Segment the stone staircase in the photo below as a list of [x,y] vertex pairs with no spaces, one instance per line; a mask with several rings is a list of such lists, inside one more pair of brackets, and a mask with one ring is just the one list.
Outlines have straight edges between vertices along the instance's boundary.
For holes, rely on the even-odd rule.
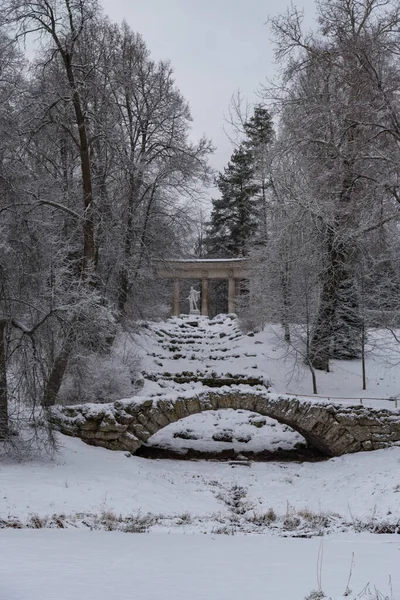
[[152,342],[142,373],[144,391],[157,395],[171,391],[194,389],[202,386],[213,388],[243,384],[265,390],[270,388],[270,382],[255,359],[259,357],[253,346],[247,353],[242,351],[246,341],[248,344],[251,340],[239,330],[235,317],[222,315],[211,320],[207,318],[184,316],[171,318],[167,322],[150,325]]

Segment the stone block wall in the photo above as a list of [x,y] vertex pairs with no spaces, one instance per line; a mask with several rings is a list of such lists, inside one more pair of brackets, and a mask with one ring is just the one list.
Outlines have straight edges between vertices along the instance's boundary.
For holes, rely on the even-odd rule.
[[205,411],[227,408],[247,410],[272,418],[295,429],[314,447],[327,456],[338,456],[348,453],[383,448],[400,442],[400,412],[383,409],[374,409],[360,405],[346,406],[320,402],[316,403],[291,397],[244,389],[237,387],[228,390],[211,390],[196,394],[187,394],[176,397],[134,398],[101,405],[91,404],[52,408],[51,420],[62,434],[81,438],[86,443],[114,450],[124,450],[133,453],[155,433],[167,425],[190,415]]

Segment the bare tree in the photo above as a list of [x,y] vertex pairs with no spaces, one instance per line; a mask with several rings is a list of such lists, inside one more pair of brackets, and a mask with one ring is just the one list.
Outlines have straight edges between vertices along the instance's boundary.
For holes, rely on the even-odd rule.
[[[145,298],[148,305],[154,304],[154,285],[149,267],[151,257],[181,249],[180,234],[191,226],[190,204],[200,198],[202,184],[208,180],[210,172],[206,160],[212,147],[206,139],[194,144],[189,139],[190,111],[174,82],[169,64],[152,62],[144,42],[126,26],[117,27],[102,18],[96,0],[5,0],[0,9],[0,19],[15,35],[15,43],[0,41],[0,61],[6,58],[11,66],[11,49],[15,55],[15,66],[7,74],[7,86],[2,86],[1,75],[6,73],[5,62],[0,70],[0,126],[2,135],[0,142],[0,207],[2,234],[0,249],[0,315],[6,320],[3,364],[7,366],[9,386],[2,394],[3,404],[19,401],[39,412],[39,405],[48,407],[57,402],[66,376],[79,375],[97,352],[99,363],[109,351],[115,337],[118,311],[113,308],[117,300],[121,311]],[[34,58],[26,67],[15,53],[16,44],[30,34],[40,41]]]
[[97,0],[39,0],[35,2],[28,0],[7,0],[2,4],[1,19],[3,23],[15,27],[17,37],[23,38],[32,33],[38,34],[45,52],[44,66],[55,60],[60,59],[69,91],[68,95],[64,97],[64,102],[67,98],[73,107],[75,131],[67,130],[79,150],[83,204],[82,224],[83,228],[83,272],[87,277],[93,272],[95,259],[94,216],[94,204],[90,154],[88,114],[85,112],[81,96],[85,78],[85,65],[79,63],[78,47],[86,31],[88,23],[95,19],[100,10]]
[[210,172],[206,160],[212,148],[208,140],[202,139],[197,143],[191,143],[188,138],[191,117],[188,105],[176,87],[171,66],[166,62],[157,63],[151,60],[148,50],[141,37],[130,30],[125,23],[121,27],[111,26],[108,33],[108,47],[111,48],[111,64],[107,67],[108,87],[117,111],[116,149],[123,178],[122,189],[126,199],[119,199],[124,226],[122,233],[122,252],[118,286],[118,305],[120,312],[124,312],[133,283],[143,266],[148,247],[149,230],[155,210],[160,213],[160,204],[173,206],[187,198],[198,198],[200,187],[209,180]]
[[[287,14],[272,21],[272,26],[277,38],[277,57],[286,63],[282,89],[265,90],[268,97],[277,99],[276,106],[280,104],[287,155],[296,156],[297,167],[291,193],[307,211],[314,226],[321,258],[319,306],[315,317],[310,346],[310,360],[315,368],[329,370],[329,359],[335,346],[342,353],[357,355],[357,349],[351,347],[357,337],[361,343],[357,304],[357,267],[368,233],[399,217],[397,194],[398,162],[393,159],[398,153],[395,117],[397,100],[393,85],[398,76],[394,61],[399,41],[393,25],[399,22],[399,12],[396,3],[373,0],[319,2],[320,28],[317,34],[302,35],[301,14],[292,8]],[[339,317],[346,302],[352,318]],[[350,308],[350,298],[356,303]]]

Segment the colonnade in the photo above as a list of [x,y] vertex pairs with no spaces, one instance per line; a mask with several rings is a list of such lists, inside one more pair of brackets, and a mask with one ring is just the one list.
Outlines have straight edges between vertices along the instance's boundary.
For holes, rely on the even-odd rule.
[[[232,278],[228,278],[228,313],[232,313],[235,312],[235,299],[240,293],[240,281]],[[203,278],[201,281],[201,305],[200,314],[203,316],[208,316],[209,296],[209,279]],[[181,314],[180,305],[180,279],[176,277],[173,281],[173,289],[172,310],[171,312],[172,316],[178,316]]]
[[235,299],[240,293],[240,280],[245,279],[247,275],[248,268],[248,261],[245,259],[189,259],[187,260],[178,260],[156,261],[153,266],[157,275],[163,278],[172,279],[172,308],[171,312],[172,316],[179,316],[181,313],[180,298],[180,280],[197,280],[201,281],[201,301],[200,314],[204,316],[208,316],[209,297],[209,280],[220,279],[228,279],[228,313],[235,313]]

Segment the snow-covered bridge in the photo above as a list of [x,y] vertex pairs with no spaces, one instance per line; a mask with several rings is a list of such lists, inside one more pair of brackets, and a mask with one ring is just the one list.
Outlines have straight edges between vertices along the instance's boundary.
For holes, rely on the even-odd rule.
[[379,449],[400,441],[400,412],[366,407],[361,405],[347,406],[311,401],[254,390],[247,386],[235,386],[229,389],[205,390],[199,393],[190,392],[179,395],[167,394],[163,397],[135,398],[102,405],[90,404],[54,408],[53,421],[62,433],[78,437],[90,444],[116,450],[125,450],[133,453],[155,433],[169,424],[191,415],[205,411],[231,408],[251,411],[275,419],[299,432],[309,444],[327,456],[334,456],[366,450]]

